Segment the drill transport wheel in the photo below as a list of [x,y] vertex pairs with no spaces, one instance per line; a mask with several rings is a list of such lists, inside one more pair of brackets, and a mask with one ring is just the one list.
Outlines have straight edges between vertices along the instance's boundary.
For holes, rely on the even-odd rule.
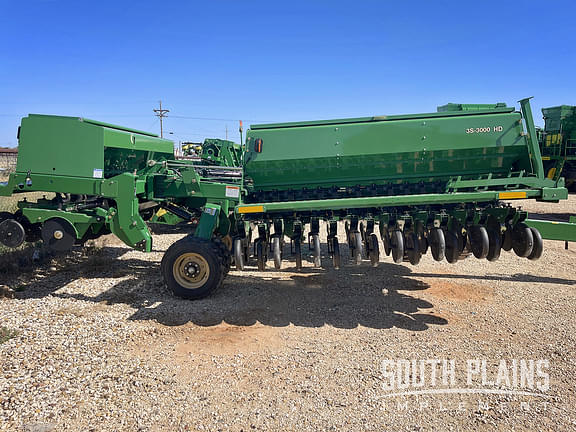
[[164,255],[161,265],[161,272],[168,287],[176,296],[187,299],[199,299],[207,296],[220,286],[225,275],[219,248],[214,242],[194,237],[186,237],[171,245]]

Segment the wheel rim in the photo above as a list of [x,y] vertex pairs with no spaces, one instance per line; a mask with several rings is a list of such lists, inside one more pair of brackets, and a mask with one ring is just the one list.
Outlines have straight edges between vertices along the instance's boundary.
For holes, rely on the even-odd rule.
[[185,253],[176,259],[173,265],[173,272],[174,278],[179,285],[186,289],[196,289],[201,287],[208,281],[210,274],[210,266],[204,257],[196,253]]

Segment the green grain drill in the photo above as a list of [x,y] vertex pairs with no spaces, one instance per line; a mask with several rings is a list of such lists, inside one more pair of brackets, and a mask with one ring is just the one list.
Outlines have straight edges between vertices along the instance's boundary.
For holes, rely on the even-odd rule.
[[146,252],[153,249],[148,222],[183,226],[190,234],[168,247],[160,267],[167,285],[182,298],[202,298],[220,285],[233,261],[238,271],[250,264],[252,252],[259,270],[264,270],[270,257],[279,270],[288,240],[297,268],[302,268],[302,244],[307,238],[315,267],[322,265],[319,234],[321,221],[327,226],[328,251],[335,269],[343,265],[338,240],[338,222],[343,221],[353,262],[359,265],[365,258],[375,267],[384,255],[391,255],[393,261],[417,264],[428,250],[435,260],[453,263],[472,255],[479,259],[498,260],[502,249],[532,260],[541,257],[544,238],[576,242],[576,224],[569,222],[553,222],[529,218],[527,213],[512,205],[515,199],[531,199],[553,202],[568,198],[563,177],[546,174],[528,100],[521,100],[520,112],[503,104],[447,104],[435,113],[371,117],[251,126],[244,145],[214,139],[183,145],[185,160],[174,159],[173,143],[148,133],[80,118],[31,115],[23,119],[19,134],[19,157],[17,170],[0,189],[1,196],[33,191],[55,192],[55,198],[28,202],[22,199],[15,214],[0,213],[0,242],[11,247],[41,239],[51,249],[63,250],[110,232],[130,246]]

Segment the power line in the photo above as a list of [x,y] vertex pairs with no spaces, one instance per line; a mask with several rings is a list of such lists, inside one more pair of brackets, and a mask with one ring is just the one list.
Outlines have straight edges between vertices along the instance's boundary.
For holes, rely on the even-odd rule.
[[[179,116],[171,115],[171,118],[185,119],[194,120],[198,120],[219,121],[238,121],[238,119],[224,118],[213,118],[201,117],[183,116]],[[244,119],[245,121],[254,122],[273,122],[272,120],[252,119]]]

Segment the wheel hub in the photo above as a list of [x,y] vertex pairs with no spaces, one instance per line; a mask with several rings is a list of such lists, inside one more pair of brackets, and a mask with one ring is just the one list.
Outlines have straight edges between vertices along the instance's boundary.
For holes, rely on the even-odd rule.
[[197,289],[202,287],[208,281],[210,274],[210,268],[208,263],[202,255],[195,253],[186,253],[179,256],[175,261],[173,265],[173,275],[178,284],[187,289]]

